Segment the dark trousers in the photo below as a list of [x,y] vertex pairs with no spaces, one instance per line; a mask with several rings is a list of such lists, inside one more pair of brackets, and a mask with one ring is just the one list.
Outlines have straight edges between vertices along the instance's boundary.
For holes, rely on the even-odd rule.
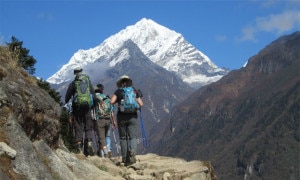
[[91,111],[90,109],[84,110],[77,109],[76,111],[73,111],[74,120],[75,132],[75,142],[82,142],[83,140],[83,133],[85,133],[85,139],[92,139],[93,137],[93,132],[94,126],[93,121],[91,117]]
[[126,161],[130,158],[128,156],[130,151],[137,153],[137,133],[138,123],[137,114],[129,114],[119,113],[118,111],[117,118],[118,126],[120,142],[122,158],[122,161]]

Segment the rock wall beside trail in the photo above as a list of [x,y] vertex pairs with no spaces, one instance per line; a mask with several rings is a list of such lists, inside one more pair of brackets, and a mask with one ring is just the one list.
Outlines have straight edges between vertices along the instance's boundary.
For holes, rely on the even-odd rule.
[[[37,80],[33,77],[29,76],[25,71],[16,69],[12,70],[9,64],[1,62],[0,67],[1,76],[0,85],[0,124],[1,126],[6,123],[8,118],[10,114],[13,114],[17,123],[19,123],[31,141],[42,139],[51,147],[57,147],[59,143],[59,139],[60,125],[59,119],[61,111],[60,105],[44,90],[39,87],[36,82]],[[1,135],[0,138],[1,141]]]

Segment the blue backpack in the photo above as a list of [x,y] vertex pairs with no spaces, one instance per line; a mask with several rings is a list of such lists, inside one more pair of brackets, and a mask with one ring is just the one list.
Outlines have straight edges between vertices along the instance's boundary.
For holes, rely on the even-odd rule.
[[140,108],[138,103],[137,102],[136,98],[136,94],[135,90],[131,87],[125,87],[120,89],[124,90],[123,91],[123,99],[122,99],[120,104],[119,107],[120,112],[125,113],[134,113]]

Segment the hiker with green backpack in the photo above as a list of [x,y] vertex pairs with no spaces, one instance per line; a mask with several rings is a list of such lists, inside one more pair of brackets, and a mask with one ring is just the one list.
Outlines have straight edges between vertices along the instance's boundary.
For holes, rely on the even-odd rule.
[[116,84],[117,85],[117,89],[114,93],[110,101],[113,106],[116,102],[118,104],[117,119],[120,143],[121,148],[122,162],[126,166],[133,164],[136,162],[137,145],[137,141],[138,115],[137,111],[143,106],[142,95],[141,91],[133,88],[133,84],[131,78],[126,75],[120,77]]
[[[94,103],[98,101],[88,75],[84,74],[81,67],[79,67],[74,69],[75,78],[69,85],[65,97],[65,103],[68,103],[71,98],[73,98],[72,105],[72,109],[73,121],[75,129],[75,142],[77,146],[79,154],[82,154],[86,149],[88,155],[94,155],[95,149],[92,141],[93,135],[94,126],[91,115],[91,109]],[[83,147],[87,141],[87,149]]]
[[106,157],[111,158],[112,154],[111,153],[111,145],[106,143],[111,141],[107,141],[107,138],[110,138],[110,134],[111,123],[115,129],[116,125],[114,118],[113,109],[110,103],[110,98],[108,95],[104,94],[104,86],[101,84],[96,85],[94,88],[96,96],[99,101],[95,106],[94,111],[95,109],[96,125],[96,130],[99,140],[99,150],[98,155],[101,156]]

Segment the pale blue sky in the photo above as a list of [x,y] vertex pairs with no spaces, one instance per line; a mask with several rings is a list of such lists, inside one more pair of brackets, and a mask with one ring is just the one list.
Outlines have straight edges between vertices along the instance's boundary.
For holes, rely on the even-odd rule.
[[81,49],[87,50],[100,44],[108,37],[115,34],[143,18],[148,18],[162,25],[183,35],[185,39],[210,58],[217,66],[232,69],[239,69],[252,56],[256,54],[267,45],[281,36],[300,30],[300,0],[290,0],[286,1],[276,0],[247,0],[243,1],[235,0],[209,0],[142,0],[138,1],[128,0],[98,0],[60,0],[0,0],[0,43],[10,42],[10,37],[14,36],[23,42],[23,47],[30,49],[30,54],[37,60],[36,69],[36,76],[46,79],[52,75],[68,62],[75,52]]

